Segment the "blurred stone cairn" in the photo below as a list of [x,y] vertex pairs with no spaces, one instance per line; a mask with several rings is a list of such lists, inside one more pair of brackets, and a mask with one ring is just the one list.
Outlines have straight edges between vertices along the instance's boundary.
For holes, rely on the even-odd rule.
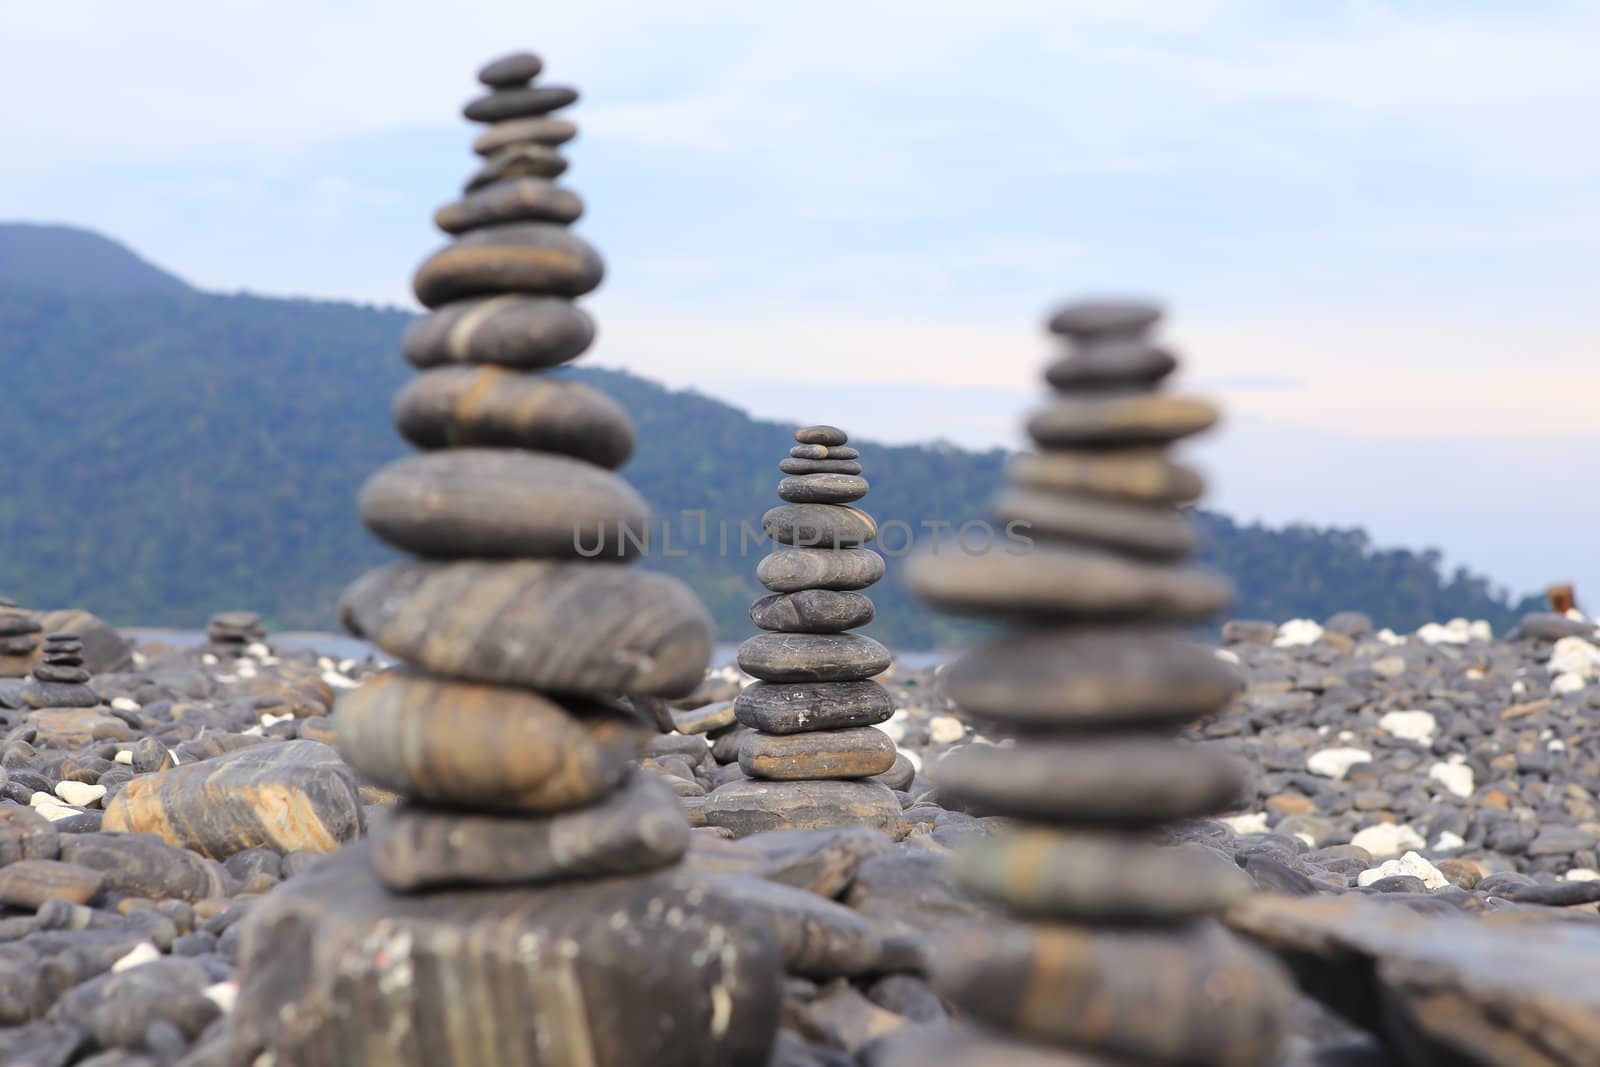
[[620,406],[592,388],[539,373],[577,358],[592,342],[594,324],[572,301],[601,283],[601,258],[567,228],[583,210],[578,195],[552,182],[568,165],[557,150],[577,129],[552,113],[578,99],[574,89],[534,83],[542,62],[526,52],[492,62],[478,73],[489,91],[465,106],[466,118],[489,124],[473,145],[484,162],[435,222],[455,239],[417,269],[414,292],[431,313],[408,329],[403,352],[421,372],[395,400],[397,428],[421,453],[383,467],[361,491],[361,518],[381,540],[416,557],[368,572],[346,590],[340,609],[346,627],[402,662],[343,697],[335,714],[339,752],[362,776],[405,797],[367,836],[259,903],[243,935],[233,1053],[239,1063],[268,1050],[279,1064],[317,1065],[695,1065],[761,1062],[776,1027],[782,966],[771,930],[678,866],[692,834],[674,793],[633,763],[654,729],[617,700],[626,695],[685,696],[701,681],[713,646],[710,618],[693,593],[674,579],[628,566],[650,516],[644,501],[614,471],[632,452],[633,428]]
[[1055,396],[1026,426],[1039,451],[1018,458],[994,507],[1001,522],[1026,522],[1032,548],[1001,547],[986,555],[920,555],[909,563],[912,589],[936,607],[1008,621],[1010,629],[951,664],[944,683],[951,701],[1006,741],[957,749],[932,770],[942,804],[1019,820],[1011,833],[971,838],[956,850],[954,874],[963,891],[1000,909],[1005,918],[953,936],[934,957],[935,985],[975,1026],[898,1042],[884,1062],[895,1065],[1002,1065],[1120,1063],[1251,1066],[1270,1060],[1284,1036],[1292,981],[1271,958],[1227,934],[1214,917],[1251,888],[1248,878],[1218,852],[1182,838],[1181,821],[1228,809],[1243,793],[1243,770],[1228,756],[1173,739],[1177,727],[1225,707],[1241,683],[1212,649],[1180,637],[1179,628],[1213,617],[1232,595],[1225,580],[1185,564],[1195,541],[1179,506],[1201,495],[1200,476],[1167,458],[1168,446],[1213,426],[1217,412],[1202,401],[1160,391],[1177,361],[1147,337],[1160,311],[1140,304],[1094,303],[1067,307],[1048,322],[1069,350],[1045,371]]
[[750,617],[765,633],[747,639],[737,653],[740,668],[760,680],[742,690],[734,705],[738,721],[751,728],[740,744],[739,766],[749,779],[726,783],[713,791],[704,808],[706,821],[741,836],[767,830],[867,825],[902,836],[901,804],[891,789],[875,777],[893,769],[898,755],[893,740],[875,726],[894,714],[894,697],[872,678],[890,667],[890,651],[872,638],[846,632],[872,622],[874,603],[860,591],[883,577],[884,559],[866,546],[878,533],[873,517],[852,505],[868,493],[857,450],[848,446],[846,432],[828,425],[798,430],[777,491],[784,503],[763,515],[763,529],[777,546],[757,567],[758,578],[772,593],[753,603]]

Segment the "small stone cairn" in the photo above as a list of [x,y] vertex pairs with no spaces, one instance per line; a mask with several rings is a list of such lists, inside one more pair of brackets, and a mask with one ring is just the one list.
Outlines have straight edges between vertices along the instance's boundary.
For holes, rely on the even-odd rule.
[[207,630],[208,650],[220,656],[240,657],[252,643],[264,643],[267,633],[257,613],[245,611],[216,612],[208,621]]
[[467,118],[491,124],[473,147],[486,158],[458,201],[438,210],[436,223],[455,240],[417,269],[414,291],[430,312],[406,333],[404,355],[422,372],[395,400],[396,425],[423,452],[381,468],[361,491],[360,514],[374,535],[417,558],[390,564],[358,578],[340,603],[347,628],[402,661],[341,698],[335,716],[338,751],[365,778],[406,798],[358,843],[260,905],[242,942],[240,1001],[233,1034],[240,1062],[267,1048],[283,1063],[306,1065],[680,1065],[754,1062],[773,1038],[781,972],[771,935],[678,866],[692,834],[673,790],[633,763],[653,730],[619,702],[622,696],[683,697],[700,684],[713,647],[710,617],[692,592],[673,578],[627,566],[650,514],[642,498],[614,471],[632,452],[633,427],[619,405],[589,387],[538,373],[579,357],[595,335],[591,319],[572,302],[601,283],[600,256],[567,228],[583,210],[578,195],[552,182],[568,165],[557,150],[577,129],[551,113],[576,101],[574,89],[535,84],[542,62],[524,52],[488,64],[478,75],[490,91],[465,106]]
[[45,634],[40,661],[33,667],[30,680],[24,684],[20,694],[24,703],[35,709],[95,707],[101,703],[98,696],[88,684],[92,675],[84,665],[83,653],[84,647],[81,637],[76,632],[58,631]]
[[1003,910],[1008,919],[956,937],[935,957],[936,985],[977,1027],[906,1043],[884,1062],[895,1065],[1079,1064],[1085,1052],[1121,1063],[1250,1067],[1270,1061],[1281,1043],[1292,984],[1273,960],[1229,936],[1213,917],[1251,888],[1230,859],[1183,836],[1172,824],[1225,810],[1242,794],[1244,775],[1230,756],[1173,740],[1177,726],[1225,707],[1240,685],[1234,671],[1209,648],[1182,638],[1176,628],[1212,617],[1232,595],[1226,581],[1183,563],[1193,548],[1192,528],[1177,506],[1201,495],[1200,476],[1166,457],[1168,447],[1216,422],[1211,405],[1159,389],[1177,361],[1147,337],[1160,311],[1134,302],[1067,306],[1048,323],[1069,349],[1045,374],[1056,394],[1026,427],[1040,451],[1017,458],[995,507],[1000,521],[1025,524],[1030,550],[917,556],[908,568],[913,590],[938,608],[1005,619],[1013,629],[973,649],[950,666],[944,684],[952,702],[1010,743],[974,743],[951,753],[932,770],[942,803],[1018,821],[1010,833],[969,839],[956,851],[954,875],[964,891]]
[[860,591],[884,575],[883,558],[865,546],[878,532],[873,518],[852,504],[868,493],[857,450],[848,446],[846,432],[831,426],[811,426],[795,433],[798,443],[781,463],[780,505],[764,514],[763,529],[779,546],[758,565],[758,578],[772,593],[753,603],[750,618],[766,632],[744,641],[737,654],[739,667],[760,680],[744,689],[734,702],[737,720],[750,728],[739,746],[739,765],[749,780],[729,782],[715,790],[705,806],[706,821],[741,835],[772,829],[805,829],[864,824],[899,833],[901,807],[893,792],[875,777],[893,769],[898,756],[893,740],[874,725],[889,718],[895,710],[893,694],[871,679],[891,666],[890,652],[875,639],[847,632],[873,621],[873,602]]
[[37,615],[19,608],[15,602],[7,598],[0,598],[0,678],[27,678],[36,658],[43,626]]

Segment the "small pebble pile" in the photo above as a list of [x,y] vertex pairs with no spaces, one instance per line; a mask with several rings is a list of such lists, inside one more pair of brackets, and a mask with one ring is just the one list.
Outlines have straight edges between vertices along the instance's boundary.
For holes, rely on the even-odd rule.
[[29,673],[40,643],[38,636],[42,630],[42,623],[34,614],[20,609],[16,603],[0,596],[0,678],[26,677]]
[[1016,820],[1015,831],[963,841],[953,860],[957,885],[1011,917],[943,944],[933,963],[936,985],[960,1009],[986,1029],[909,1041],[890,1063],[919,1065],[1078,1062],[1019,1042],[1101,1053],[1128,1063],[1257,1065],[1272,1059],[1286,1034],[1289,979],[1269,957],[1225,934],[1212,918],[1249,893],[1251,880],[1214,850],[1160,841],[1163,825],[1228,809],[1241,794],[1243,769],[1225,755],[1178,743],[1163,735],[1228,705],[1240,682],[1210,649],[1182,638],[1175,628],[1213,616],[1231,595],[1226,581],[1184,564],[1192,538],[1177,505],[1200,494],[1199,476],[1166,458],[1167,447],[1214,424],[1215,410],[1202,401],[1159,391],[1177,360],[1147,337],[1160,312],[1142,304],[1098,303],[1069,306],[1049,321],[1069,349],[1045,374],[1056,395],[1027,425],[1039,452],[1020,457],[996,506],[999,519],[1034,539],[1027,551],[922,555],[912,561],[913,589],[938,608],[1001,617],[1014,627],[953,662],[944,680],[946,693],[966,713],[1017,739],[1007,744],[970,744],[948,754],[932,772],[942,804]]
[[252,612],[236,611],[215,613],[208,622],[206,633],[212,654],[223,656],[239,656],[251,645],[265,642],[266,631],[258,614]]
[[898,756],[893,740],[876,726],[895,713],[893,694],[871,679],[891,666],[890,651],[870,637],[847,632],[872,622],[875,606],[861,591],[877,581],[885,571],[882,557],[865,547],[878,533],[872,517],[854,505],[868,492],[856,449],[848,446],[845,431],[821,424],[797,431],[777,493],[786,502],[763,515],[763,530],[779,546],[758,565],[759,581],[773,592],[752,604],[751,619],[767,632],[747,639],[738,650],[738,667],[758,680],[738,694],[734,707],[737,721],[747,726],[738,749],[738,765],[749,780],[728,782],[713,792],[703,809],[707,822],[741,835],[765,830],[864,825],[899,832],[901,806],[890,787],[874,778],[895,769]]
[[240,1063],[265,1052],[294,1065],[686,1064],[712,1062],[708,1041],[732,1058],[769,1041],[777,978],[769,939],[746,933],[734,906],[676,873],[691,833],[673,790],[633,765],[652,729],[616,698],[685,696],[701,682],[711,650],[711,621],[695,595],[675,579],[629,566],[650,516],[646,504],[614,470],[630,454],[634,433],[625,412],[599,392],[539,372],[577,358],[595,333],[590,318],[572,302],[601,282],[600,256],[567,228],[583,208],[576,194],[550,181],[567,168],[557,149],[576,129],[550,114],[577,99],[574,89],[536,84],[541,60],[519,52],[479,71],[488,92],[465,107],[467,118],[493,124],[475,145],[486,160],[435,221],[455,239],[416,270],[414,292],[430,312],[407,331],[404,355],[423,372],[395,400],[399,432],[424,451],[381,468],[362,489],[359,512],[370,531],[416,558],[372,570],[347,589],[339,607],[346,626],[401,662],[342,698],[335,718],[338,752],[366,779],[403,797],[359,843],[261,905],[244,937],[233,1050]]
[[94,707],[101,702],[89,684],[92,675],[84,665],[82,640],[77,633],[59,632],[46,633],[39,662],[33,667],[31,679],[22,689],[20,694],[24,703],[33,708],[77,708]]

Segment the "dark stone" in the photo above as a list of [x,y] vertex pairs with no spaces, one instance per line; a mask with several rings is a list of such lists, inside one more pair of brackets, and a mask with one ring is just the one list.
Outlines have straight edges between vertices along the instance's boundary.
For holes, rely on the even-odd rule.
[[780,460],[779,469],[786,474],[801,476],[819,474],[860,475],[863,468],[859,462],[840,460],[816,460],[788,457]]
[[106,830],[156,834],[170,843],[217,860],[247,849],[266,847],[281,853],[296,850],[331,852],[360,835],[364,825],[362,804],[354,775],[332,747],[309,739],[247,747],[231,754],[137,778],[122,789],[106,808]]
[[1264,855],[1252,855],[1245,858],[1243,869],[1253,879],[1258,891],[1300,896],[1315,895],[1318,891],[1317,884],[1307,876],[1273,857]]
[[8,637],[37,634],[44,630],[40,618],[31,612],[17,610],[12,606],[0,611],[0,637]]
[[761,680],[779,682],[825,682],[852,681],[871,677],[887,669],[893,661],[888,649],[874,639],[858,634],[794,634],[762,633],[748,639],[738,648],[737,661],[743,671]]
[[893,763],[889,769],[875,776],[875,779],[893,790],[902,791],[910,789],[916,778],[916,769],[905,753],[897,752]]
[[10,864],[29,859],[55,859],[59,854],[59,834],[51,822],[32,808],[23,804],[3,803],[0,807],[0,870]]
[[1547,612],[1532,612],[1523,616],[1514,632],[1516,636],[1543,641],[1553,642],[1569,636],[1577,636],[1592,640],[1598,632],[1595,622],[1575,620],[1563,615]]
[[412,364],[424,368],[450,363],[495,364],[521,370],[536,370],[568,362],[583,353],[593,340],[595,328],[592,318],[568,301],[546,297],[509,295],[454,303],[416,320],[405,330],[403,352]]
[[892,768],[897,751],[892,740],[883,732],[869,726],[780,735],[752,732],[746,735],[739,752],[739,764],[749,777],[774,780],[851,779],[874,777]]
[[875,611],[872,601],[864,595],[854,592],[819,589],[809,589],[790,593],[768,595],[757,600],[749,611],[755,624],[765,630],[794,633],[837,633],[867,625],[874,619]]
[[1203,400],[1161,393],[1146,393],[1087,398],[1060,396],[1028,420],[1027,433],[1039,446],[1049,449],[1136,448],[1140,446],[1164,446],[1211,428],[1219,417],[1215,408]]
[[1204,492],[1204,480],[1194,469],[1169,461],[1160,449],[1101,452],[1055,450],[1041,454],[1024,454],[1014,458],[1008,466],[1009,478],[1018,486],[1062,493],[1080,493],[1152,504],[1179,504],[1197,499]]
[[800,443],[827,446],[841,446],[846,444],[848,440],[848,434],[840,428],[825,424],[819,424],[814,426],[803,428],[795,433],[795,440]]
[[1081,347],[1049,365],[1045,372],[1046,381],[1054,388],[1064,391],[1092,391],[1133,387],[1149,388],[1172,373],[1177,368],[1177,360],[1170,352],[1140,340],[1110,340]]
[[371,640],[384,651],[442,675],[464,680],[574,693],[679,696],[695,691],[712,651],[712,625],[703,605],[684,584],[668,576],[600,562],[516,561],[406,562],[394,563],[366,573],[347,588],[340,602],[340,617],[353,635]]
[[760,916],[720,893],[715,885],[676,870],[648,878],[585,882],[539,889],[469,890],[400,897],[386,893],[369,871],[367,846],[357,844],[282,887],[253,907],[240,942],[240,993],[232,1021],[231,1062],[244,1063],[270,1047],[278,1063],[317,1067],[383,1064],[387,1067],[435,1067],[446,1062],[561,1067],[580,1062],[595,1067],[735,1067],[763,1062],[777,1026],[783,970],[773,932]]
[[916,593],[931,604],[948,611],[1050,618],[1139,619],[1154,622],[1201,622],[1215,615],[1232,599],[1233,589],[1225,577],[1199,568],[1137,561],[1112,553],[1042,543],[1029,551],[1014,554],[1002,549],[980,554],[922,552],[910,559],[906,568],[907,580]]
[[1206,646],[1164,632],[1142,628],[1091,630],[1065,628],[1014,632],[980,644],[950,665],[944,680],[946,695],[966,712],[998,721],[1036,727],[1099,729],[1142,723],[1179,722],[1210,714],[1227,705],[1244,685],[1239,673]]
[[875,928],[848,908],[810,892],[766,879],[739,875],[721,875],[707,879],[719,895],[737,904],[742,910],[765,921],[776,933],[787,973],[819,980],[842,976],[860,975],[874,971],[882,953],[882,942]]
[[53,708],[93,708],[100,704],[97,694],[87,685],[46,681],[35,678],[25,683],[20,692],[21,699],[29,707],[38,709]]
[[415,377],[395,398],[394,421],[401,434],[420,448],[499,447],[558,453],[614,470],[628,459],[634,447],[634,430],[625,412],[611,397],[580,383],[486,366],[482,367],[441,367]]
[[1064,307],[1053,313],[1047,321],[1047,328],[1052,333],[1080,341],[1102,340],[1112,338],[1139,338],[1160,320],[1162,313],[1159,307],[1145,302],[1117,300],[1099,300],[1074,303]]
[[1100,737],[1054,741],[1032,739],[1010,748],[976,743],[950,752],[936,765],[935,778],[942,801],[956,801],[964,811],[1084,825],[1145,825],[1196,817],[1242,805],[1249,780],[1245,766],[1229,755],[1211,748],[1180,745],[1161,738]]
[[1293,983],[1273,960],[1208,923],[1172,932],[1103,932],[1063,925],[1031,927],[994,923],[968,929],[949,941],[936,960],[935,987],[978,1022],[1036,1041],[1084,1048],[1137,1063],[1258,1064],[1269,1062],[1286,1037],[1285,1022],[1295,997]]
[[1082,495],[1024,489],[1012,489],[1002,492],[993,504],[996,515],[1011,529],[1034,539],[1071,541],[1157,559],[1177,559],[1193,553],[1197,543],[1192,525],[1184,514],[1170,507],[1153,507]]
[[547,180],[556,178],[568,168],[568,161],[554,148],[535,144],[519,144],[502,149],[486,159],[477,172],[470,176],[464,186],[464,193],[469,194],[494,184],[528,178]]
[[53,683],[64,683],[72,685],[79,685],[89,682],[92,676],[89,671],[79,666],[46,662],[35,665],[32,676],[42,682]]
[[739,842],[760,857],[753,871],[756,876],[829,898],[835,898],[849,887],[862,863],[893,848],[893,840],[882,831],[857,826],[810,830],[779,830],[748,837]]
[[872,550],[863,548],[838,550],[814,548],[784,548],[775,550],[760,561],[757,567],[757,579],[769,590],[782,593],[811,589],[856,590],[868,587],[881,579],[884,573],[884,559]]
[[571,457],[509,449],[451,448],[397,459],[383,467],[366,482],[360,494],[359,511],[368,529],[387,544],[419,556],[453,558],[568,558],[587,555],[620,560],[638,555],[648,536],[649,506],[626,481],[614,473]]
[[1503,887],[1498,894],[1519,904],[1565,907],[1593,904],[1600,901],[1600,881],[1565,881],[1555,884],[1535,884]]
[[435,253],[418,268],[412,282],[418,301],[430,309],[460,299],[497,293],[542,294],[576,297],[597,287],[603,276],[603,263],[594,249],[563,226],[534,222],[490,226],[466,232],[452,244]]
[[523,885],[651,871],[673,864],[689,848],[689,829],[671,789],[655,775],[635,770],[622,788],[591,806],[539,817],[400,807],[374,833],[373,864],[380,878],[392,889],[408,892],[450,885]]
[[538,76],[543,70],[542,59],[531,52],[519,51],[503,56],[482,66],[477,73],[478,81],[492,88],[515,88],[526,84]]
[[737,837],[778,829],[815,829],[846,826],[868,826],[898,838],[907,831],[901,819],[901,805],[893,792],[872,779],[775,782],[746,779],[720,786],[711,793],[703,809],[708,824],[728,829]]
[[0,905],[38,910],[48,900],[60,900],[79,905],[88,903],[100,889],[103,879],[101,873],[90,868],[48,859],[25,859],[0,868]]
[[769,734],[791,734],[814,730],[872,726],[887,720],[895,711],[895,699],[892,692],[877,682],[863,680],[847,682],[775,683],[760,681],[743,689],[735,701],[735,713],[740,722]]
[[784,504],[771,509],[763,515],[762,525],[765,533],[778,543],[803,547],[830,546],[834,548],[856,547],[871,541],[877,534],[876,524],[871,516],[860,510],[846,505],[828,504]]
[[838,474],[809,474],[788,477],[781,480],[778,487],[778,494],[782,500],[794,503],[836,504],[848,503],[859,499],[867,494],[870,486],[865,479],[857,476]]
[[226,878],[221,865],[184,849],[172,846],[154,834],[101,832],[75,835],[61,839],[60,857],[64,861],[98,870],[104,875],[103,890],[128,896],[194,901],[227,895]]
[[470,121],[490,123],[521,117],[544,115],[575,103],[579,95],[576,90],[568,87],[546,85],[525,87],[499,88],[468,103],[461,113]]
[[442,231],[457,237],[486,228],[514,224],[552,224],[563,227],[577,220],[584,212],[584,203],[577,194],[540,177],[525,175],[511,176],[480,186],[469,185],[461,199],[441,207],[435,212],[434,221]]
[[422,802],[476,809],[559,811],[597,801],[620,783],[650,732],[634,713],[576,699],[560,703],[531,690],[455,682],[401,667],[376,674],[341,699],[335,719],[340,754],[367,780]]
[[578,132],[574,124],[563,119],[541,116],[507,120],[493,124],[475,138],[472,145],[473,151],[481,156],[487,156],[511,145],[529,143],[555,147],[571,141]]

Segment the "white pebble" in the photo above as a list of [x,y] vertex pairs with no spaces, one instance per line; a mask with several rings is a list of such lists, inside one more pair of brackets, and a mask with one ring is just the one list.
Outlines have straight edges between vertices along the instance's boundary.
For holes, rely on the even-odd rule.
[[1564,878],[1570,881],[1600,881],[1600,872],[1590,868],[1573,868],[1565,873]]
[[1375,636],[1386,645],[1393,646],[1404,645],[1405,639],[1399,636],[1392,630],[1388,628],[1382,628]]
[[1575,672],[1568,672],[1557,675],[1550,685],[1550,693],[1558,695],[1564,695],[1580,691],[1586,687],[1587,683],[1584,676]]
[[1565,742],[1560,739],[1553,739],[1548,741],[1547,746],[1548,750],[1554,752],[1564,752],[1567,747]]
[[361,684],[342,674],[332,671],[325,671],[321,677],[326,684],[333,688],[340,689],[356,688]]
[[[1416,631],[1417,638],[1424,643],[1430,645],[1450,644],[1454,645],[1465,644],[1468,640],[1465,620],[1452,620],[1452,625],[1442,625],[1435,623],[1426,623]],[[1459,629],[1453,624],[1460,623]]]
[[[48,802],[41,802],[33,805],[38,813],[53,822],[84,814],[81,810],[58,803]],[[35,793],[34,796],[48,796],[48,794]]]
[[1486,620],[1479,619],[1472,622],[1469,627],[1469,634],[1474,641],[1485,643],[1491,642],[1494,636],[1491,624]]
[[1382,860],[1396,858],[1405,851],[1426,848],[1426,841],[1410,826],[1388,823],[1379,823],[1359,831],[1353,837],[1351,843],[1364,849],[1376,859]]
[[271,650],[267,645],[261,642],[252,642],[245,645],[244,653],[257,659],[262,659],[271,655]]
[[135,651],[131,653],[132,666],[136,670],[143,670],[148,664],[148,658],[141,652]]
[[1451,831],[1442,831],[1433,845],[1434,851],[1449,852],[1456,851],[1465,846],[1465,840],[1459,835]]
[[127,697],[115,697],[110,703],[111,707],[118,710],[129,711],[136,711],[140,710],[140,706],[137,701]]
[[113,758],[114,762],[126,765],[132,765],[134,757],[131,749],[124,749],[117,752]]
[[960,720],[952,716],[940,715],[931,719],[929,723],[930,741],[941,744],[950,744],[962,738],[965,733],[965,728]]
[[146,941],[140,943],[113,964],[111,969],[116,974],[139,966],[160,959],[162,954],[154,943]]
[[211,985],[204,990],[202,995],[216,1004],[223,1014],[231,1014],[236,1003],[238,991],[238,982],[233,980],[226,980]]
[[252,736],[264,736],[264,731],[262,726],[258,724],[247,728],[241,731],[242,734]]
[[1279,626],[1277,635],[1273,642],[1274,646],[1280,648],[1311,645],[1321,638],[1324,632],[1321,625],[1310,619],[1291,619]]
[[1234,665],[1241,665],[1242,662],[1239,656],[1231,650],[1223,648],[1218,648],[1213,651],[1217,658]]
[[1432,765],[1428,773],[1429,779],[1439,781],[1448,792],[1458,797],[1470,797],[1475,789],[1475,776],[1472,768],[1464,763],[1448,763],[1440,762]]
[[55,794],[67,803],[80,807],[86,807],[98,801],[106,795],[108,789],[103,785],[86,783],[64,779],[54,787]]
[[897,708],[888,720],[878,725],[878,729],[884,732],[897,744],[903,740],[909,718],[907,710],[902,708]]
[[1304,842],[1310,848],[1315,848],[1317,844],[1317,840],[1310,834],[1300,831],[1293,835]]
[[1437,720],[1432,714],[1424,710],[1404,710],[1387,712],[1379,720],[1378,726],[1393,736],[1425,744],[1431,743],[1437,730]]
[[1511,690],[1514,695],[1521,696],[1525,695],[1527,691],[1527,686],[1525,682],[1521,680],[1515,680],[1511,686]]
[[348,675],[352,673],[358,665],[355,660],[347,659],[343,659],[338,664],[338,670],[342,673]]
[[1600,672],[1600,648],[1577,636],[1570,636],[1556,641],[1552,647],[1550,658],[1545,666],[1550,674],[1574,673],[1588,677]]
[[286,713],[279,715],[275,715],[271,713],[262,713],[259,717],[260,723],[262,727],[269,727],[277,723],[294,719],[293,713]]
[[1370,762],[1372,757],[1370,751],[1354,748],[1329,748],[1313,753],[1307,760],[1307,769],[1314,774],[1335,779],[1343,779],[1351,767],[1362,762]]
[[214,666],[219,662],[218,658],[213,654],[207,653],[202,655],[202,663],[209,666]]
[[1358,876],[1357,885],[1365,887],[1382,878],[1403,875],[1419,877],[1428,889],[1440,889],[1452,884],[1437,868],[1415,851],[1407,851],[1401,858],[1387,861],[1375,868],[1362,871]]
[[1244,834],[1266,832],[1268,828],[1267,815],[1263,812],[1223,817],[1219,820],[1228,825],[1238,834]]

